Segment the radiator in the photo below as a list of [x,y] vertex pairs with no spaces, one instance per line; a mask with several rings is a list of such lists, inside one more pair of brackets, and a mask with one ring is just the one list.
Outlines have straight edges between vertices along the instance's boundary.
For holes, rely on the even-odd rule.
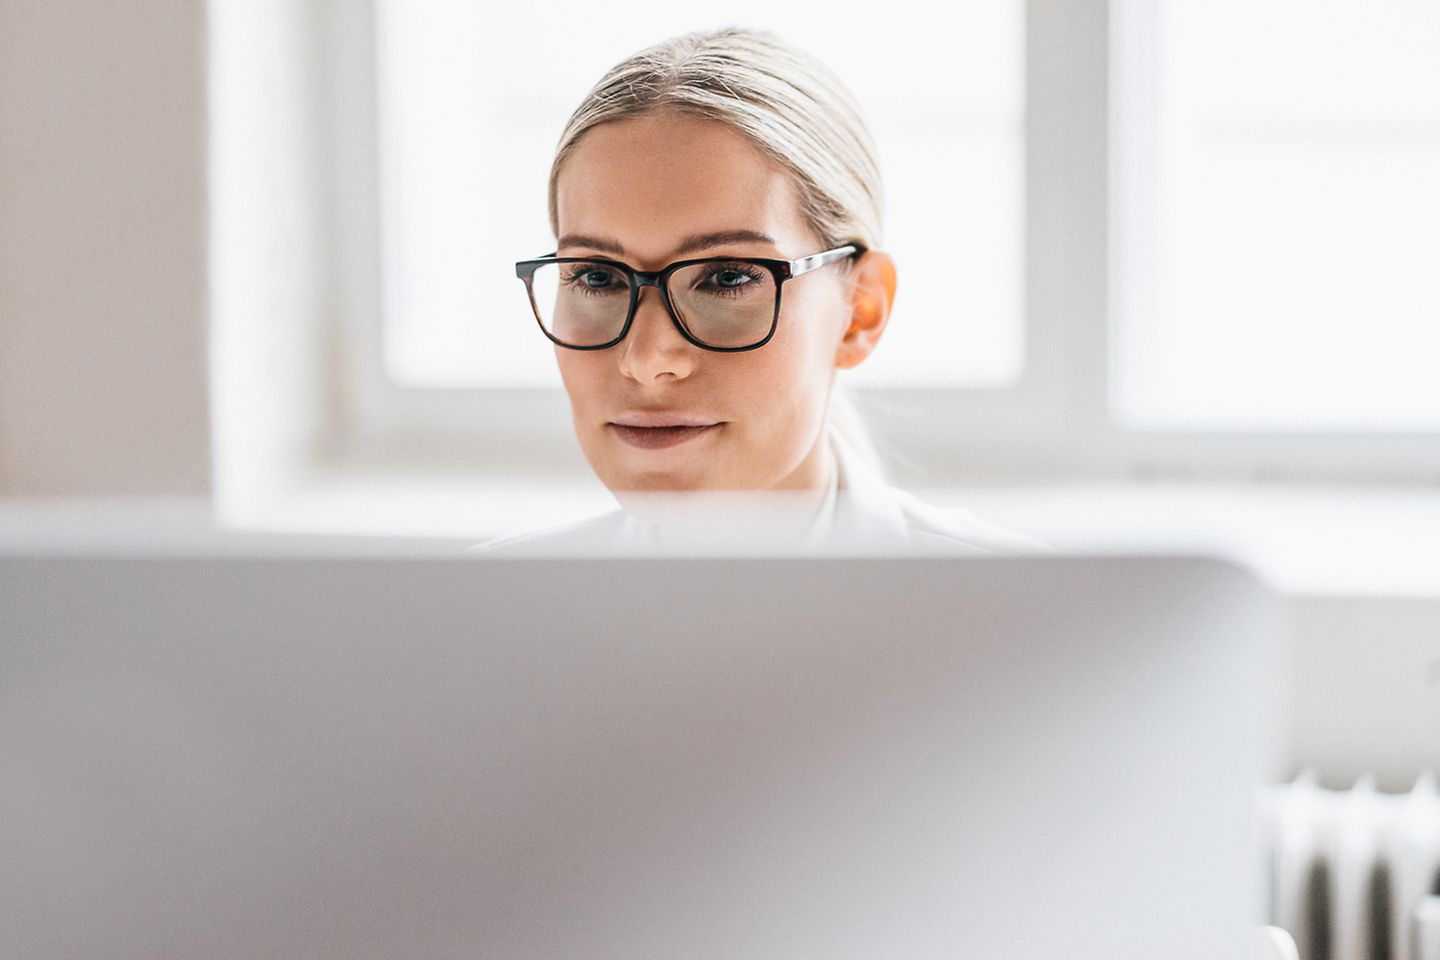
[[1261,793],[1262,826],[1269,863],[1270,922],[1292,933],[1302,960],[1440,960],[1440,801],[1433,774],[1425,771],[1408,793],[1379,793],[1371,776],[1364,776],[1346,791],[1319,787],[1314,772],[1307,770],[1290,783],[1267,786]]

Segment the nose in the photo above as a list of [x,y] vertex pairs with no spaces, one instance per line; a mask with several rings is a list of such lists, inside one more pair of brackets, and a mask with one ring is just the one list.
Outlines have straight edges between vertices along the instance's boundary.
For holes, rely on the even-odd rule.
[[666,378],[676,380],[690,376],[698,357],[699,349],[684,338],[667,311],[658,286],[643,286],[640,290],[631,327],[619,347],[619,366],[622,374],[642,384],[646,384]]

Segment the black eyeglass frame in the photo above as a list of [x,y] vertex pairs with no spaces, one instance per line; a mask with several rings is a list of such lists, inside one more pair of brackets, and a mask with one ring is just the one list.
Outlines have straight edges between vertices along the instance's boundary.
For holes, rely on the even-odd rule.
[[[719,256],[676,261],[655,272],[641,271],[621,261],[599,257],[557,257],[558,252],[515,263],[516,276],[524,282],[536,321],[544,335],[558,346],[575,350],[599,350],[613,347],[624,339],[632,325],[641,288],[647,286],[657,286],[672,322],[688,342],[704,350],[728,353],[751,351],[763,346],[772,339],[778,327],[782,287],[784,282],[843,259],[857,257],[866,252],[865,246],[857,242],[851,242],[829,250],[796,259],[784,259],[736,256]],[[764,338],[753,344],[739,347],[720,347],[707,344],[695,337],[686,327],[670,298],[668,284],[669,277],[680,268],[709,262],[720,263],[745,263],[768,269],[775,281],[775,301],[771,324]],[[545,328],[533,291],[533,274],[540,266],[573,262],[596,263],[617,268],[630,278],[630,292],[626,318],[619,334],[609,342],[591,346],[578,346],[560,341]]]

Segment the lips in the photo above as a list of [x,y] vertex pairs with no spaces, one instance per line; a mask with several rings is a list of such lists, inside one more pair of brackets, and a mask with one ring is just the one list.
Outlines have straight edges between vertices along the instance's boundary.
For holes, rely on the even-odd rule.
[[611,423],[615,425],[640,428],[693,427],[707,427],[721,422],[713,419],[675,412],[661,411],[638,411],[617,416]]
[[691,425],[637,426],[612,422],[607,426],[625,442],[631,446],[643,449],[658,449],[672,447],[713,433],[719,430],[723,424],[715,423]]

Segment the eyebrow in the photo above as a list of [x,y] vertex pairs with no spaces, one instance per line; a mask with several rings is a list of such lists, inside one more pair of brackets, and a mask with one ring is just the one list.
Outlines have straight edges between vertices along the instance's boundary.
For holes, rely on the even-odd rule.
[[[681,242],[672,255],[679,257],[706,249],[727,244],[748,242],[775,245],[776,241],[765,233],[747,229],[740,229],[691,235]],[[582,246],[621,256],[627,255],[624,247],[616,240],[604,237],[576,234],[568,234],[558,240],[558,247]]]

